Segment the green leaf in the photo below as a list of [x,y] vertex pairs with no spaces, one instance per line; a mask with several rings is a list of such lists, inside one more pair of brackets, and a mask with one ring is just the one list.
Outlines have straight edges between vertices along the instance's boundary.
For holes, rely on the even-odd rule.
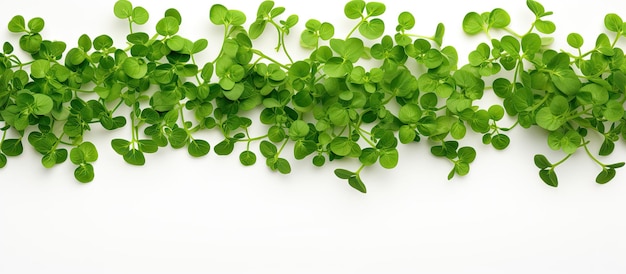
[[381,15],[385,12],[386,8],[385,4],[380,2],[368,2],[366,5],[366,11],[368,16],[379,16]]
[[50,113],[52,111],[54,104],[53,100],[47,95],[43,94],[33,94],[34,101],[31,107],[32,111],[33,114],[38,115],[46,115]]
[[214,148],[214,150],[217,155],[226,155],[231,154],[234,149],[234,142],[228,139],[226,139],[218,143]]
[[86,164],[82,164],[77,167],[74,172],[74,175],[77,180],[82,183],[88,183],[94,180],[94,169],[92,165],[87,163]]
[[463,20],[462,25],[464,32],[471,35],[476,34],[484,30],[484,22],[482,18],[478,13],[474,12],[467,13]]
[[603,170],[598,174],[596,178],[596,182],[599,184],[603,184],[607,183],[613,179],[616,175],[616,173],[615,169],[611,168],[603,168]]
[[211,7],[210,12],[210,20],[213,24],[218,25],[224,25],[226,22],[226,17],[228,12],[227,8],[220,4],[216,4]]
[[132,21],[137,24],[141,25],[146,24],[149,19],[149,14],[148,12],[145,8],[141,7],[135,7],[132,12],[131,18],[132,16]]
[[476,152],[474,148],[470,147],[460,147],[458,151],[458,157],[460,161],[468,164],[473,162],[475,160],[476,156]]
[[547,21],[538,19],[538,20],[535,21],[535,26],[538,31],[545,34],[549,34],[553,33],[556,29],[556,28],[555,24],[551,21]]
[[616,100],[611,100],[607,102],[606,107],[603,114],[606,119],[611,122],[616,122],[621,120],[624,115],[624,107],[622,103]]
[[84,34],[79,37],[78,44],[79,48],[80,48],[85,52],[89,51],[90,50],[92,46],[92,42],[89,36],[85,34]]
[[399,27],[400,27],[404,30],[408,30],[412,29],[415,25],[415,17],[409,12],[401,12],[398,17],[398,21]]
[[500,8],[495,8],[497,9],[492,10],[489,16],[489,26],[493,28],[503,28],[507,27],[510,23],[510,17],[508,13],[504,10]]
[[356,19],[361,18],[366,5],[365,1],[359,0],[350,0],[344,7],[344,13],[348,19]]
[[14,47],[8,42],[4,42],[3,45],[2,50],[5,55],[9,55],[14,51]]
[[171,36],[175,34],[179,31],[179,21],[175,18],[170,16],[166,16],[158,21],[156,25],[156,29],[157,33],[163,36]]
[[[97,161],[98,157],[98,153],[96,147],[93,143],[89,142],[84,142],[77,147],[82,154],[82,158],[83,162],[85,162],[89,163]],[[71,156],[71,151],[70,153],[70,158]]]
[[276,161],[276,168],[280,173],[285,174],[289,174],[291,171],[291,167],[289,163],[286,159],[282,158],[278,158]]
[[[609,94],[608,90],[604,87],[598,84],[591,83],[584,86],[580,89],[580,93],[577,96],[577,98],[587,104],[602,105],[606,104],[609,100]],[[591,96],[589,97],[586,96]]]
[[467,129],[464,123],[460,121],[456,123],[454,123],[452,124],[450,130],[450,134],[454,139],[459,140],[465,137],[467,130]]
[[498,150],[502,150],[508,147],[510,143],[510,138],[506,135],[502,134],[498,134],[494,136],[493,135],[491,142],[492,146],[496,149]]
[[521,42],[522,50],[528,57],[533,58],[534,54],[540,51],[542,46],[542,42],[541,38],[538,34],[534,33],[529,33],[522,38]]
[[607,156],[611,154],[614,150],[615,147],[615,143],[609,139],[607,138],[605,138],[601,146],[598,154],[601,156]]
[[558,185],[558,179],[553,169],[548,169],[550,170],[540,170],[539,173],[540,177],[544,183],[545,183],[550,186],[555,187],[559,186]]
[[202,51],[207,48],[208,44],[208,40],[203,38],[202,38],[200,39],[199,39],[193,43],[192,52],[194,54],[196,54]]
[[582,85],[580,80],[576,74],[572,69],[568,68],[558,68],[550,74],[550,77],[555,86],[561,91],[567,95],[575,95],[579,92]]
[[545,10],[543,5],[536,1],[532,0],[527,0],[526,3],[528,8],[534,13],[536,17],[541,17],[545,16]]
[[143,152],[140,151],[136,149],[129,149],[123,156],[124,160],[131,165],[142,166],[145,164],[145,158]]
[[232,25],[236,26],[240,26],[244,24],[247,18],[243,12],[236,10],[228,10],[226,16],[226,22]]
[[316,155],[315,157],[314,155],[312,162],[315,166],[319,167],[323,166],[326,160],[324,156],[320,155]]
[[574,48],[581,48],[584,42],[584,40],[582,36],[580,34],[576,33],[570,33],[567,37],[567,44]]
[[187,131],[185,129],[181,128],[176,128],[171,131],[171,132],[168,137],[171,146],[176,149],[181,148],[188,144],[189,139],[189,135]]
[[[445,33],[445,27],[443,23],[439,23],[437,26],[433,41],[439,46],[442,47],[443,37]],[[445,47],[444,50],[446,49]]]
[[556,116],[552,113],[548,107],[546,107],[539,109],[539,110],[536,114],[536,123],[541,127],[548,130],[553,131],[561,127],[565,122],[565,121],[562,117]]
[[41,46],[42,42],[42,38],[40,34],[32,34],[28,35],[24,35],[20,37],[19,44],[21,49],[29,53],[34,54],[38,52]]
[[126,140],[122,139],[114,139],[111,141],[111,145],[113,149],[117,154],[124,155],[129,151],[130,147],[130,142]]
[[363,166],[369,166],[375,164],[378,160],[380,155],[379,150],[378,150],[374,148],[366,148],[361,151],[361,155],[359,156],[359,160]]
[[5,167],[7,163],[7,158],[4,154],[0,153],[0,169]]
[[334,34],[334,27],[332,24],[324,22],[325,23],[322,23],[319,29],[319,37],[324,40],[328,40],[332,38]]
[[207,141],[203,140],[195,139],[188,144],[188,152],[191,156],[196,157],[200,157],[204,156],[208,154],[210,150],[210,145]]
[[239,155],[239,159],[243,166],[251,166],[255,164],[256,162],[256,155],[251,151],[246,151],[248,150],[244,151]]
[[314,141],[308,140],[298,140],[294,145],[294,158],[298,160],[299,160],[303,159],[317,150],[317,145]]
[[336,137],[331,141],[330,146],[331,151],[336,154],[340,156],[346,156],[350,154],[352,149],[352,141],[346,137]]
[[541,169],[546,169],[552,167],[552,165],[549,161],[545,156],[540,154],[536,154],[534,157],[534,162],[537,167]]
[[20,15],[16,15],[9,21],[8,26],[8,30],[11,32],[15,33],[26,32],[26,25],[24,17]]
[[44,27],[44,21],[42,18],[36,17],[34,18],[32,18],[28,23],[28,27],[31,33],[38,33],[42,31]]
[[115,3],[114,8],[114,14],[117,18],[124,19],[128,18],[133,15],[132,14],[133,8],[131,2],[127,0],[119,0]]
[[94,49],[99,50],[110,48],[113,46],[113,41],[111,37],[107,35],[99,35],[101,36],[97,36],[93,41],[93,43]]
[[63,163],[67,158],[68,155],[67,150],[63,149],[56,149],[58,150],[53,150],[48,152],[44,154],[41,161],[43,166],[46,168],[51,168],[57,164]]
[[166,10],[164,14],[165,17],[171,17],[175,18],[178,22],[179,26],[182,22],[182,18],[178,10],[177,10],[173,8],[170,8]]
[[380,155],[379,162],[382,167],[387,169],[391,169],[397,166],[398,162],[399,155],[397,149],[392,149],[388,150],[385,150],[381,151]]
[[348,179],[356,175],[355,174],[355,173],[351,171],[344,169],[335,169],[334,172],[337,177],[341,179]]
[[352,176],[354,177],[350,177],[348,180],[349,185],[355,189],[363,193],[365,193],[367,192],[366,187],[362,181],[358,176]]
[[22,139],[5,139],[2,143],[1,147],[0,147],[5,156],[17,156],[22,154],[23,150],[23,146],[21,140]]
[[569,103],[567,99],[565,97],[556,95],[552,99],[549,106],[550,110],[550,112],[554,115],[561,115],[566,114],[569,110]]
[[[159,146],[155,140],[148,139],[138,140],[138,150],[144,153],[154,153],[158,151]],[[159,135],[153,135],[153,139],[154,138]]]
[[263,140],[260,144],[260,151],[262,155],[266,158],[271,158],[276,156],[277,152],[277,148],[273,143]]
[[501,120],[503,118],[504,114],[505,111],[503,107],[499,105],[492,105],[488,110],[489,115],[492,120],[497,121]]
[[367,21],[363,23],[359,26],[359,32],[365,37],[369,39],[375,39],[380,37],[383,35],[385,27],[384,23],[385,22],[380,19],[376,18],[369,21]]
[[604,24],[607,29],[613,32],[622,32],[624,23],[620,16],[617,16],[619,15],[613,13],[609,13],[608,15],[607,13],[604,19]]
[[399,130],[398,135],[400,142],[404,144],[407,144],[412,142],[416,140],[417,134],[416,130],[407,125],[402,125]]
[[301,138],[306,137],[309,132],[309,127],[307,123],[305,121],[301,120],[295,120],[291,125],[289,129],[289,135],[293,140]]
[[417,104],[410,103],[401,107],[399,113],[398,117],[400,121],[406,124],[414,124],[418,122],[422,115],[422,111],[421,110]]
[[148,70],[148,66],[144,59],[139,58],[135,57],[125,58],[123,65],[122,66],[123,71],[130,77],[134,79],[140,79],[146,76]]
[[46,77],[47,74],[50,69],[50,62],[47,60],[35,60],[31,65],[31,74],[33,78],[42,78]]

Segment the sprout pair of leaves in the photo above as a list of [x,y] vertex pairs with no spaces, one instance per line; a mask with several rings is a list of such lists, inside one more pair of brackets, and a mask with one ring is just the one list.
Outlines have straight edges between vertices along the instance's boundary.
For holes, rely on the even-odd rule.
[[140,25],[146,24],[149,19],[149,13],[145,8],[141,7],[133,7],[131,2],[126,0],[118,0],[114,6],[114,14],[117,18],[124,19],[128,19],[130,23],[134,23]]
[[358,173],[343,169],[335,169],[334,173],[338,178],[347,180],[350,186],[359,191],[362,193],[366,193],[367,191],[366,187],[362,180],[361,181],[360,174]]
[[352,19],[359,19],[359,22],[352,31],[348,34],[347,39],[357,28],[362,36],[369,39],[377,39],[383,35],[385,28],[384,21],[379,18],[370,19],[370,18],[382,15],[386,11],[386,7],[383,3],[377,2],[366,2],[362,0],[351,0],[344,6],[344,13],[347,18]]
[[[566,160],[571,154],[567,156],[562,160],[558,162],[553,164],[543,155],[538,154],[534,156],[534,162],[536,166],[540,169],[539,175],[543,182],[550,186],[554,187],[558,187],[558,178],[556,173],[555,168]],[[622,162],[617,163],[607,165],[601,164],[602,171],[596,176],[596,183],[601,184],[607,183],[613,179],[616,175],[616,169],[624,166],[625,164],[626,163]]]
[[91,182],[94,178],[94,169],[91,163],[96,161],[98,158],[98,153],[96,148],[94,144],[89,142],[85,142],[70,150],[70,159],[73,164],[78,165],[74,172],[74,176],[79,182],[86,183]]
[[143,166],[145,163],[145,158],[144,153],[154,153],[158,151],[158,146],[153,140],[145,139],[134,141],[132,142],[127,140],[121,139],[113,139],[111,142],[111,146],[116,153],[122,156],[125,161],[129,164],[139,166]]
[[499,105],[492,105],[487,112],[490,118],[493,122],[491,126],[492,131],[486,134],[484,134],[482,140],[484,144],[491,144],[495,149],[500,150],[504,150],[509,146],[510,142],[510,138],[506,135],[501,132],[509,129],[502,129],[497,126],[496,122],[501,120],[504,116],[505,111],[503,107]]
[[435,156],[440,157],[444,157],[450,160],[454,165],[453,169],[449,172],[448,176],[448,180],[452,179],[455,175],[463,176],[468,174],[470,169],[470,164],[475,160],[476,156],[476,152],[474,148],[470,147],[463,147],[459,148],[459,143],[456,141],[446,141],[439,145],[431,147],[431,153]]
[[42,165],[46,168],[51,168],[56,165],[63,163],[67,159],[68,153],[66,149],[62,148],[58,148],[60,141],[57,136],[50,132],[43,133],[36,131],[32,131],[28,136],[28,141],[33,147],[36,151],[43,155],[41,161]]
[[[403,11],[398,16],[398,24],[396,27],[396,32],[395,39],[398,44],[402,46],[405,46],[410,44],[412,40],[410,36],[405,32],[412,29],[415,25],[416,21],[414,15],[407,11]],[[433,41],[439,46],[442,47],[443,38],[445,31],[445,27],[442,23],[438,23],[434,36],[428,38]]]
[[[291,171],[291,166],[289,162],[284,158],[280,157],[280,152],[276,146],[272,143],[264,140],[259,145],[259,149],[261,153],[266,159],[266,165],[272,170],[278,171],[283,174],[289,174]],[[240,155],[240,160],[243,164],[243,159],[248,158],[252,158],[253,153],[249,152],[246,152],[246,155]]]
[[220,4],[216,4],[211,7],[210,12],[210,20],[213,24],[218,25],[224,25],[226,29],[231,26],[239,26],[243,25],[246,21],[246,17],[244,13],[240,11],[236,10],[229,10],[224,6]]
[[42,37],[39,33],[44,29],[45,23],[43,19],[39,17],[36,17],[29,20],[27,24],[24,17],[20,15],[15,16],[9,21],[8,26],[9,31],[16,33],[26,33],[20,37],[19,44],[20,48],[26,52],[33,54],[37,53],[39,51],[42,41]]
[[255,39],[259,37],[264,32],[265,28],[268,23],[274,25],[279,33],[279,44],[277,50],[282,46],[283,35],[289,34],[289,30],[296,25],[299,19],[297,15],[291,15],[285,20],[279,20],[280,26],[273,19],[284,13],[285,9],[284,7],[274,7],[275,4],[274,1],[265,1],[260,4],[257,12],[257,16],[255,21],[250,25],[249,33],[250,39]]
[[[485,12],[481,14],[474,12],[470,12],[464,17],[462,25],[464,32],[471,35],[483,32],[489,34],[489,31],[493,29],[506,29],[510,23],[510,15],[504,9],[497,8],[489,12]],[[544,19],[544,17],[554,14],[551,12],[546,12],[544,6],[533,0],[526,0],[527,7],[528,7],[536,17],[532,27],[535,28],[540,32],[546,34],[550,34],[554,32],[556,28],[554,22]]]
[[305,29],[301,34],[300,39],[300,43],[302,47],[308,48],[312,48],[317,49],[319,45],[319,39],[326,40],[324,41],[331,39],[334,35],[334,26],[327,22],[321,22],[315,19],[309,19],[305,24]]
[[462,25],[464,32],[471,35],[479,33],[484,32],[488,34],[491,29],[503,29],[507,27],[510,23],[510,17],[508,13],[504,10],[500,8],[496,8],[490,12],[486,12],[479,14],[475,12],[471,12],[466,15],[463,20]]
[[324,66],[324,72],[331,77],[343,77],[351,71],[354,63],[358,62],[364,51],[364,45],[362,40],[357,38],[349,38],[345,40],[337,39],[330,39],[330,48],[340,55],[337,57],[330,57],[326,62]]

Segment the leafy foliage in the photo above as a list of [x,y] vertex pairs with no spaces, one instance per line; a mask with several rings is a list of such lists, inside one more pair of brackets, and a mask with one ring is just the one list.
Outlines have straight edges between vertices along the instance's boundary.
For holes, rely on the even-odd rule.
[[[117,48],[111,36],[105,34],[94,37],[82,34],[76,44],[44,39],[41,34],[46,23],[39,17],[27,19],[18,14],[7,23],[8,30],[20,36],[16,47],[7,41],[0,56],[0,169],[8,164],[8,158],[23,154],[26,141],[42,156],[41,163],[47,169],[69,160],[76,166],[74,177],[83,184],[94,180],[94,163],[99,159],[95,144],[88,141],[92,128],[101,127],[107,130],[127,130],[127,137],[110,140],[111,148],[129,164],[139,166],[146,164],[146,156],[166,146],[187,151],[191,157],[203,157],[212,151],[218,155],[238,155],[242,166],[255,165],[259,156],[270,169],[285,174],[292,172],[289,155],[298,160],[308,159],[317,167],[332,161],[357,161],[360,165],[357,170],[335,169],[335,175],[363,194],[367,191],[360,172],[374,164],[386,169],[396,168],[400,158],[398,146],[428,141],[432,155],[449,161],[451,168],[447,179],[467,175],[476,157],[476,149],[469,145],[461,145],[468,134],[481,134],[482,142],[498,150],[506,149],[512,141],[506,133],[516,127],[536,127],[546,132],[548,147],[566,155],[554,164],[540,153],[533,158],[541,180],[555,188],[558,184],[556,168],[581,149],[601,168],[595,182],[604,184],[612,180],[624,163],[605,164],[590,149],[590,143],[600,136],[599,157],[613,154],[616,143],[625,137],[626,66],[624,51],[617,46],[626,25],[618,14],[610,13],[604,19],[605,33],[599,35],[593,46],[587,46],[581,34],[571,32],[566,39],[573,53],[549,49],[549,36],[556,28],[544,6],[533,0],[525,1],[533,17],[530,30],[520,34],[510,29],[511,18],[508,12],[500,8],[482,12],[469,12],[463,19],[461,28],[469,35],[485,34],[488,39],[478,44],[461,64],[455,47],[443,44],[445,26],[439,23],[431,37],[411,33],[420,18],[407,11],[398,14],[394,35],[386,35],[386,23],[379,17],[387,11],[384,3],[353,0],[346,3],[343,10],[346,18],[356,23],[346,36],[339,37],[332,23],[311,19],[303,23],[299,37],[301,46],[311,51],[308,58],[293,60],[285,42],[300,22],[298,15],[285,15],[286,9],[269,0],[261,2],[254,17],[216,3],[209,11],[209,21],[223,29],[223,41],[216,60],[199,65],[195,60],[209,45],[208,39],[191,40],[179,34],[183,16],[175,9],[169,9],[157,20],[152,34],[132,31],[134,26],[146,24],[150,18],[148,11],[125,0],[118,0],[113,7],[114,16],[128,22],[129,31],[123,48]],[[255,48],[253,41],[271,39],[276,38],[275,54],[265,53]],[[196,138],[201,131],[219,132],[222,138],[212,146],[209,141]],[[503,102],[483,108],[478,102],[490,91]],[[265,127],[266,133],[253,137],[249,130],[252,126]],[[32,59],[24,62],[14,52],[15,48],[22,50]],[[258,120],[251,119],[249,110],[260,110]],[[288,62],[281,64],[272,54],[284,55]],[[507,115],[515,124],[503,128]],[[363,59],[370,59],[375,66],[365,66]]]

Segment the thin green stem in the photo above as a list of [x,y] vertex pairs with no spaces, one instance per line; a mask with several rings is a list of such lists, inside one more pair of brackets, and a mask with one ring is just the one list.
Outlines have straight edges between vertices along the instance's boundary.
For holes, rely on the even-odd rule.
[[368,138],[370,136],[366,136],[362,133],[365,131],[358,126],[355,126],[357,130],[357,132],[362,138],[363,139],[372,147],[376,147],[376,144],[374,143]]
[[568,154],[568,155],[559,161],[555,163],[552,165],[552,169],[556,168],[556,167],[564,162],[572,156],[574,154]]
[[519,34],[510,28],[509,27],[505,27],[504,30],[510,34],[518,38],[522,38],[524,36],[520,34]]
[[252,52],[257,55],[274,63],[287,70],[289,69],[289,67],[268,56],[261,52],[261,51],[254,49],[252,49]]
[[133,28],[132,24],[133,24],[131,19],[130,17],[128,18],[129,26],[130,34],[133,34]]
[[590,158],[604,169],[606,166],[605,164],[601,162],[595,157],[593,155],[590,151],[587,145],[588,142],[584,142],[583,145],[583,147],[586,153]]
[[228,30],[229,26],[230,25],[226,24],[224,26],[224,33],[222,46],[220,50],[220,51],[216,57],[213,61],[212,63],[214,63],[223,55],[225,43],[228,38]]
[[348,34],[345,39],[345,40],[349,39],[352,35],[360,26],[360,25],[364,23],[366,19],[364,17],[359,23],[355,25],[355,26]]

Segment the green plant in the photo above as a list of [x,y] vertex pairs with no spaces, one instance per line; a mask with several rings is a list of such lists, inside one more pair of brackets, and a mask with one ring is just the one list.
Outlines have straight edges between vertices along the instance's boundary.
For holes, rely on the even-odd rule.
[[[33,59],[24,62],[15,54],[13,45],[5,41],[0,59],[0,119],[2,134],[0,142],[0,167],[7,165],[7,157],[23,153],[23,138],[41,155],[43,167],[50,168],[69,159],[76,166],[75,177],[79,182],[91,182],[94,177],[93,163],[98,157],[97,148],[88,141],[90,128],[97,126],[110,130],[129,130],[129,138],[111,140],[111,148],[131,165],[145,165],[146,156],[166,146],[187,150],[192,157],[202,157],[211,151],[211,143],[196,137],[199,131],[215,130],[224,137],[212,147],[217,155],[233,154],[238,143],[246,146],[238,155],[243,166],[253,165],[257,162],[256,146],[270,169],[290,174],[291,168],[285,148],[291,142],[293,158],[299,160],[307,158],[316,166],[342,159],[352,159],[360,164],[356,170],[335,169],[336,176],[364,194],[367,190],[361,176],[362,169],[377,164],[389,170],[397,166],[399,159],[398,145],[428,140],[432,155],[449,160],[452,167],[447,179],[468,174],[477,152],[471,145],[461,145],[469,131],[482,135],[483,142],[498,150],[506,149],[511,141],[506,132],[516,127],[527,128],[537,126],[547,131],[549,148],[562,151],[566,156],[555,164],[539,153],[534,159],[541,179],[550,186],[558,186],[555,168],[581,148],[602,168],[595,181],[602,184],[611,180],[624,163],[604,164],[590,150],[588,144],[598,135],[603,141],[598,156],[612,154],[616,142],[626,135],[624,108],[626,84],[624,53],[617,45],[626,25],[617,14],[608,14],[603,22],[610,33],[598,36],[592,49],[582,52],[583,36],[573,33],[566,38],[574,53],[549,49],[555,24],[545,18],[552,14],[536,1],[528,0],[526,5],[536,18],[527,32],[520,34],[509,28],[511,18],[505,10],[498,8],[483,13],[471,12],[464,17],[462,28],[469,36],[483,33],[489,38],[468,55],[468,64],[460,63],[456,48],[443,43],[445,27],[439,23],[432,37],[411,33],[417,19],[409,12],[399,13],[394,35],[385,35],[385,22],[379,18],[387,10],[382,2],[348,1],[344,8],[345,17],[357,23],[345,37],[337,37],[332,23],[309,19],[301,30],[300,45],[311,52],[303,61],[293,59],[285,38],[298,28],[298,15],[284,16],[285,9],[270,1],[261,2],[253,22],[246,28],[247,15],[216,3],[210,10],[210,22],[223,28],[223,41],[215,60],[200,65],[195,59],[210,45],[206,39],[192,40],[178,35],[182,17],[176,9],[168,9],[158,21],[154,33],[134,32],[133,26],[148,23],[149,11],[126,0],[118,0],[113,9],[115,17],[128,21],[129,31],[124,48],[118,48],[108,34],[92,37],[83,34],[71,48],[64,42],[43,39],[44,19],[13,16],[8,25],[9,31],[20,34],[19,47]],[[268,39],[264,32],[276,33],[276,53],[267,53],[255,48],[253,40]],[[477,103],[488,91],[501,98],[503,103],[481,108]],[[249,129],[260,122],[266,129],[264,135],[252,136]],[[516,120],[513,125],[502,126],[505,114]],[[290,61],[282,63],[273,54],[280,54]],[[260,110],[258,119],[251,117],[252,110]],[[18,137],[6,138],[10,130]]]

